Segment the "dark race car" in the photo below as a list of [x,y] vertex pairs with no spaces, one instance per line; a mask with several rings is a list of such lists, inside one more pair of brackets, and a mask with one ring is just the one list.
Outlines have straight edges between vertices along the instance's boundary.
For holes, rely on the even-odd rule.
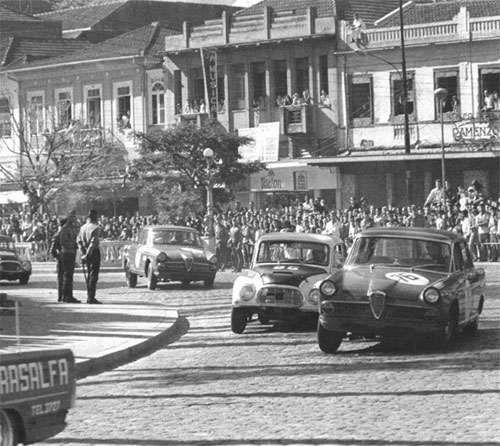
[[20,284],[27,284],[32,272],[32,266],[30,261],[21,259],[10,236],[0,236],[0,280],[7,280],[12,281],[19,280]]
[[442,346],[448,345],[459,329],[472,334],[478,327],[478,320],[484,303],[485,274],[483,268],[475,268],[466,241],[460,236],[452,232],[420,228],[371,228],[357,235],[344,267],[327,278],[320,286],[321,295],[319,304],[318,341],[320,349],[328,354],[336,352],[347,333],[370,338],[377,337],[431,337]]
[[167,225],[145,226],[139,232],[137,240],[124,248],[123,265],[129,287],[136,287],[138,275],[148,278],[148,288],[154,291],[158,282],[179,281],[185,285],[197,281],[203,281],[205,287],[212,287],[215,278],[217,267],[217,257],[207,250],[199,234],[195,229],[187,227]]

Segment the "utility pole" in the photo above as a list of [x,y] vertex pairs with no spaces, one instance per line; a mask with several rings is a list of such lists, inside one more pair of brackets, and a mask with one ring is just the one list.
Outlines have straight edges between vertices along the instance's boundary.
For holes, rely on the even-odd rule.
[[406,69],[405,46],[404,37],[404,25],[403,8],[403,4],[402,0],[400,0],[399,3],[400,27],[401,43],[402,67],[403,100],[404,120],[404,133],[405,153],[410,155],[410,145],[409,124],[408,111],[407,107],[408,95],[407,74]]

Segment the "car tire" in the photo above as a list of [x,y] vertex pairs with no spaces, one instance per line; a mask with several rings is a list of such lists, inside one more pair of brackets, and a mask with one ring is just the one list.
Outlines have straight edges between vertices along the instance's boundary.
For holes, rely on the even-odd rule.
[[443,326],[438,334],[438,345],[442,348],[448,347],[454,339],[458,329],[458,322],[459,312],[458,308],[455,303],[450,309],[447,320],[444,326]]
[[318,320],[318,324],[317,335],[319,348],[325,353],[331,354],[336,353],[346,333],[332,331],[325,329]]
[[125,268],[126,268],[126,281],[129,288],[135,288],[137,284],[137,280],[138,278],[137,274],[131,272],[129,266],[128,268],[128,264]]
[[150,267],[148,270],[148,289],[151,290],[155,290],[157,285],[157,278],[154,273],[152,268]]
[[264,315],[260,313],[258,315],[258,319],[261,324],[266,325],[270,323],[270,319],[269,317]]
[[215,277],[210,277],[212,278],[205,279],[204,282],[204,287],[207,288],[212,288],[215,280]]
[[190,285],[191,281],[189,280],[182,280],[182,282],[181,282],[183,287],[186,288],[188,288]]
[[27,275],[23,276],[22,275],[19,279],[19,283],[22,285],[26,285],[27,284],[29,280],[29,276]]
[[472,336],[477,333],[478,329],[479,322],[479,318],[477,316],[476,319],[471,323],[467,325],[463,328],[463,333],[468,336]]
[[246,310],[242,308],[232,308],[231,319],[231,328],[234,334],[242,334],[246,328],[248,317]]
[[0,436],[1,446],[18,446],[18,436],[17,427],[15,421],[12,416],[10,416],[8,412],[0,409]]

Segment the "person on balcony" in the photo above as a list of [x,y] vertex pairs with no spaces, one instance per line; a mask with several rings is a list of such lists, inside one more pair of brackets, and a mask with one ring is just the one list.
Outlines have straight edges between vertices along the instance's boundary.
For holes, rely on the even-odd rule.
[[352,42],[356,43],[360,47],[367,47],[368,43],[368,39],[365,32],[366,28],[365,22],[360,18],[358,14],[354,14],[354,18],[351,26],[352,36]]

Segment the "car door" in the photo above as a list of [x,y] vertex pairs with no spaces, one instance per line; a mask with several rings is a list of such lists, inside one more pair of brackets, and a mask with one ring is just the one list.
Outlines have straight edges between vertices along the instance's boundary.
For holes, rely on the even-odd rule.
[[471,313],[473,304],[472,300],[471,287],[465,266],[462,249],[460,242],[455,242],[453,245],[453,262],[452,267],[456,276],[458,289],[457,290],[457,294],[459,301],[459,306],[461,310],[461,315],[460,320],[465,320],[469,318]]
[[478,310],[480,300],[483,293],[485,273],[483,269],[481,268],[476,269],[473,263],[472,256],[466,242],[462,240],[461,245],[462,254],[464,258],[464,266],[466,273],[468,282],[470,286],[471,300],[471,313],[468,315],[473,317]]

